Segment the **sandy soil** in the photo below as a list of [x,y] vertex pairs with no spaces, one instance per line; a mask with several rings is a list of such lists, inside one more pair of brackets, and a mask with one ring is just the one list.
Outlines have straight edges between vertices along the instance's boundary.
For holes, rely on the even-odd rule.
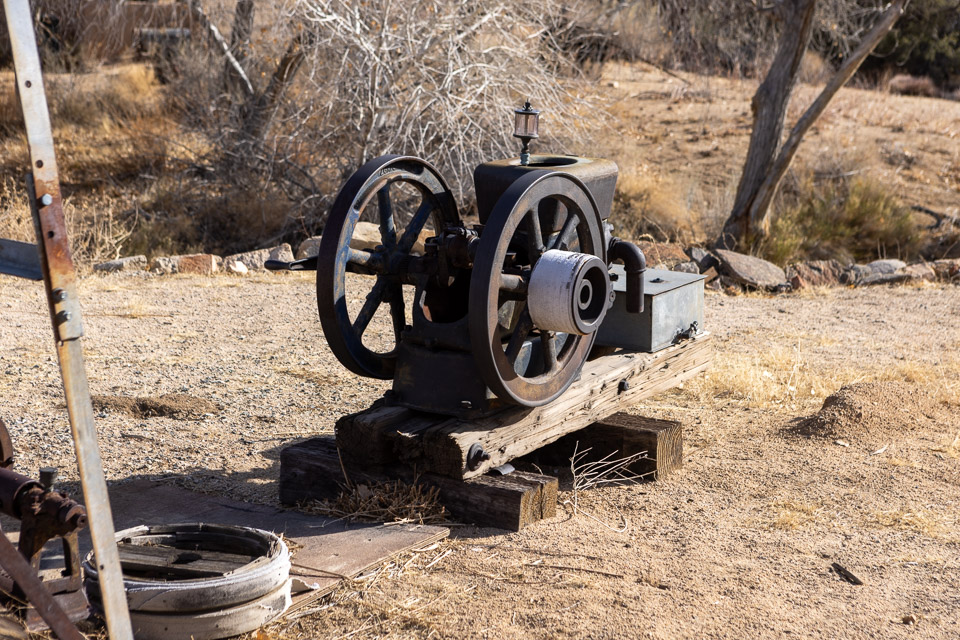
[[[960,287],[927,284],[921,287],[824,290],[778,297],[707,295],[707,328],[717,336],[714,368],[682,388],[636,407],[637,413],[683,421],[686,443],[685,469],[662,482],[580,493],[578,512],[563,504],[558,517],[514,534],[459,525],[448,543],[403,559],[338,591],[322,610],[273,628],[262,637],[693,638],[792,637],[837,638],[944,638],[960,636],[960,324]],[[354,376],[339,366],[325,345],[316,316],[310,275],[246,277],[87,277],[80,283],[85,307],[87,366],[92,392],[100,396],[151,398],[147,406],[109,399],[98,405],[97,420],[107,475],[114,482],[147,477],[254,501],[275,502],[279,449],[291,441],[331,429],[338,415],[366,407],[387,385]],[[59,465],[67,481],[77,478],[46,312],[38,285],[0,276],[0,411],[19,448],[18,469],[32,474],[42,463]],[[852,586],[830,569],[836,561],[865,583]],[[825,398],[847,383],[856,383],[830,402],[832,408],[813,420]],[[370,331],[388,330],[378,318]]]

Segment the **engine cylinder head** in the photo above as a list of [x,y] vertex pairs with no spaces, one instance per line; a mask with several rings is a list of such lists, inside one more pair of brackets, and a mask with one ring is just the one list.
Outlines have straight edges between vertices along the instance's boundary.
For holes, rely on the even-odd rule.
[[544,330],[581,335],[589,335],[598,329],[610,305],[612,288],[607,267],[601,259],[594,255],[550,249],[544,253],[534,265],[528,288],[528,307],[531,318],[536,326]]

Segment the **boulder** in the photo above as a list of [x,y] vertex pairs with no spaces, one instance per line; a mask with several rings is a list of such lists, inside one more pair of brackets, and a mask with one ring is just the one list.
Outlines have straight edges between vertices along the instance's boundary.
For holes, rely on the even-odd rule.
[[887,285],[892,284],[898,284],[908,282],[915,279],[913,275],[903,271],[888,273],[872,273],[856,283],[859,286]]
[[[373,250],[382,243],[379,226],[371,222],[360,221],[355,226],[353,234],[350,244],[352,248],[360,250]],[[420,233],[412,248],[412,252],[421,255],[425,254],[425,241],[436,234],[426,226]]]
[[882,259],[873,261],[865,265],[874,274],[891,274],[899,271],[906,267],[906,263],[900,260],[894,259]]
[[176,260],[178,273],[200,274],[207,275],[218,272],[218,257],[211,254],[191,254],[189,255],[176,256],[172,259]]
[[350,242],[350,246],[355,249],[362,250],[371,250],[382,244],[379,226],[373,223],[362,221],[356,223]]
[[960,258],[956,259],[943,259],[934,261],[931,265],[937,277],[943,280],[948,280],[960,278]]
[[321,236],[313,236],[300,243],[296,253],[296,259],[299,260],[315,256],[318,254]]
[[715,255],[703,248],[699,247],[690,247],[686,249],[687,256],[697,264],[701,273],[705,273],[709,268],[718,266],[719,262]]
[[935,280],[937,276],[933,268],[924,262],[909,265],[904,268],[903,272],[911,276],[912,279],[931,281]]
[[248,273],[248,268],[242,262],[233,260],[231,261],[225,261],[224,266],[225,271],[232,274],[242,275]]
[[157,257],[152,260],[149,265],[149,271],[161,275],[170,275],[178,272],[178,264],[174,257]]
[[275,247],[251,251],[228,256],[223,259],[224,265],[232,265],[239,262],[249,271],[260,270],[264,270],[264,263],[268,260],[278,260],[289,262],[294,260],[292,249],[289,244],[285,243]]
[[856,285],[869,276],[873,275],[872,270],[864,265],[855,264],[851,264],[844,269],[840,276],[840,280],[841,284],[852,285]]
[[715,252],[721,263],[721,269],[724,274],[734,281],[749,287],[756,288],[772,289],[784,284],[787,280],[784,270],[778,266],[760,258],[726,250],[719,249]]
[[700,274],[700,269],[697,263],[693,261],[689,261],[678,264],[671,269],[675,271],[693,274]]
[[799,276],[805,286],[833,286],[839,284],[844,269],[841,263],[836,260],[816,260],[797,263],[788,267],[785,274],[792,283],[794,276]]
[[146,269],[148,263],[145,255],[137,255],[117,259],[94,265],[94,271],[107,272],[141,271]]

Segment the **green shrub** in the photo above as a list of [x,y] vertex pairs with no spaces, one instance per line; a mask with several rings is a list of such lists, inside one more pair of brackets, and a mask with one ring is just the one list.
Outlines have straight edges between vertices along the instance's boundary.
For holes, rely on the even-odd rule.
[[803,259],[836,259],[842,262],[863,262],[886,257],[912,258],[917,256],[921,247],[921,237],[908,209],[877,180],[862,176],[831,178],[818,178],[812,171],[798,180],[782,197],[767,240],[762,244],[761,253],[768,259],[781,265]]

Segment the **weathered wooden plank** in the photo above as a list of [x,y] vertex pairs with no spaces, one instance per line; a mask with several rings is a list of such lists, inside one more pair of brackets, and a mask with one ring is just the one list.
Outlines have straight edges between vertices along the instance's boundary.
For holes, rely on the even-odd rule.
[[[712,345],[709,334],[705,333],[696,338],[652,354],[624,353],[609,355],[586,364],[580,378],[558,400],[542,407],[509,409],[488,417],[472,421],[446,421],[422,433],[422,468],[429,472],[465,479],[478,476],[490,469],[530,452],[632,405],[643,399],[670,389],[707,368],[712,356]],[[491,457],[472,470],[467,465],[467,452],[474,443],[480,444]]]
[[682,467],[682,424],[676,421],[656,419],[622,413],[616,413],[577,431],[566,435],[554,442],[525,456],[521,460],[545,467],[568,466],[575,452],[585,452],[582,462],[598,461],[605,458],[616,460],[643,453],[647,456],[629,465],[626,470],[636,475],[659,480]]
[[351,484],[366,484],[399,479],[406,482],[415,482],[439,488],[439,501],[457,518],[480,525],[515,530],[556,514],[558,482],[556,478],[537,474],[517,472],[504,476],[484,476],[465,481],[428,473],[415,475],[413,470],[403,465],[378,466],[356,464],[345,458],[341,461],[334,439],[321,436],[285,448],[281,453],[280,486],[280,501],[285,504],[294,504],[308,500],[336,499],[346,484],[344,470]]

